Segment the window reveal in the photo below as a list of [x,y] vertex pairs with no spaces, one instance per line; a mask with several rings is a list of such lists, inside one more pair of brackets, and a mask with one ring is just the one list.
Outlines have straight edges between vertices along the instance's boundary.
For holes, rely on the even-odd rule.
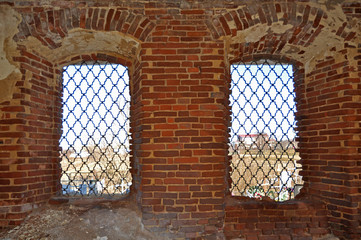
[[231,175],[232,183],[230,191],[235,196],[246,196],[254,198],[260,198],[267,196],[276,201],[285,201],[293,198],[299,191],[303,184],[302,177],[298,174],[302,166],[296,162],[300,159],[296,138],[297,134],[295,130],[296,124],[295,118],[296,106],[294,101],[293,70],[292,65],[265,60],[248,63],[240,62],[231,65],[231,91],[230,102],[232,109],[232,122],[230,142],[231,168]]
[[131,184],[129,144],[130,135],[129,130],[129,114],[130,102],[128,69],[121,65],[94,61],[92,62],[84,62],[74,65],[69,65],[63,68],[63,102],[62,135],[60,141],[61,153],[60,153],[62,172],[61,180],[62,194],[69,196],[83,196],[124,195],[128,193]]

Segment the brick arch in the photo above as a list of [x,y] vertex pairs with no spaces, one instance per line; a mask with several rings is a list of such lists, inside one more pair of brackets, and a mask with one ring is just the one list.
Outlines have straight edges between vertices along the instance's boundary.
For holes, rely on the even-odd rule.
[[61,45],[61,39],[65,37],[70,30],[78,28],[87,30],[106,31],[118,31],[133,37],[143,42],[156,25],[147,18],[147,17],[133,10],[110,8],[105,9],[105,8],[94,7],[86,8],[78,7],[76,8],[54,9],[42,7],[33,7],[33,11],[29,12],[20,8],[18,10],[21,14],[22,20],[18,27],[19,33],[14,36],[14,40],[18,42],[25,39],[30,36],[37,38],[44,46],[47,46],[51,49],[55,49]]
[[229,36],[235,35],[237,31],[245,30],[258,24],[264,24],[271,25],[277,22],[282,22],[282,24],[290,24],[300,28],[310,25],[314,28],[318,27],[322,18],[327,18],[327,14],[321,9],[314,7],[306,6],[302,4],[290,3],[266,3],[266,4],[251,6],[247,6],[237,9],[232,10],[228,12],[213,18],[213,26],[214,30],[212,34],[216,37]]
[[287,57],[287,56],[276,54],[267,54],[263,53],[259,54],[260,53],[254,54],[250,54],[246,53],[230,60],[230,64],[232,64],[240,61],[247,62],[256,61],[264,59],[268,59],[274,61],[278,61],[282,63],[289,63],[293,65],[298,69],[303,67],[303,64],[300,62],[292,58]]
[[[55,65],[60,66],[57,68],[67,65],[69,65],[83,61],[107,61],[111,63],[120,64],[127,67],[132,67],[133,63],[133,61],[122,57],[122,56],[108,52],[97,51],[94,53],[85,53],[80,55],[78,54],[71,56],[69,56],[64,59],[58,59],[60,60],[53,65]],[[57,69],[58,71],[61,69]]]
[[[98,58],[102,56],[105,58],[111,58],[116,61],[124,62],[124,65],[131,66],[138,60],[141,45],[140,41],[128,35],[121,32],[111,31],[105,32],[89,30],[78,28],[68,33],[64,38],[60,38],[58,46],[54,48],[45,45],[37,38],[32,37],[18,42],[19,53],[23,56],[28,57],[31,59],[35,56],[35,58],[40,58],[49,65],[55,68],[59,65],[73,61],[73,58],[85,57],[88,58]],[[24,59],[21,57],[13,57],[14,61],[21,63]]]
[[[322,9],[314,5],[310,5],[303,3],[277,2],[269,2],[271,3],[256,4],[233,9],[207,20],[207,25],[211,30],[213,37],[217,39],[224,37],[234,38],[241,32],[253,28],[259,30],[261,25],[270,27],[275,24],[279,26],[289,25],[291,27],[284,31],[272,32],[273,28],[258,41],[244,41],[238,45],[231,47],[231,51],[238,48],[239,52],[245,52],[250,54],[255,53],[259,53],[280,54],[287,43],[293,46],[306,47],[311,45],[323,28],[328,25],[325,21],[331,17]],[[350,41],[356,36],[356,32],[346,29],[347,23],[345,18],[345,22],[339,26],[335,26],[335,30],[329,36],[335,36],[346,41]],[[305,52],[301,51],[297,53],[301,55]]]

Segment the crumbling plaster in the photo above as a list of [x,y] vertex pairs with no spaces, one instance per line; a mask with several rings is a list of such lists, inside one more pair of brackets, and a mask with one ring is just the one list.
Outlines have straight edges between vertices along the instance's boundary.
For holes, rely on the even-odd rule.
[[[63,66],[57,66],[58,63],[66,62],[71,64],[71,57],[97,52],[107,53],[111,55],[118,56],[131,61],[135,59],[139,55],[140,43],[131,37],[122,33],[114,31],[110,32],[105,32],[81,29],[73,29],[69,31],[67,36],[61,41],[60,47],[55,49],[51,49],[41,44],[39,40],[31,36],[20,43],[30,51],[35,52],[40,56],[46,56],[45,58],[49,61],[55,64],[55,68],[60,68]],[[51,85],[56,84],[57,79],[52,79]]]
[[[357,45],[361,43],[361,22],[356,18],[348,20],[342,9],[340,2],[345,2],[343,1],[319,1],[319,3],[308,3],[311,7],[315,7],[320,9],[327,13],[327,17],[321,19],[320,25],[322,25],[321,31],[311,44],[307,46],[295,45],[288,42],[282,49],[279,54],[303,63],[305,67],[305,72],[306,74],[313,71],[318,61],[330,56],[334,57],[336,61],[342,61],[349,60],[351,66],[357,66],[357,62],[353,59],[357,54]],[[284,24],[281,20],[277,22],[274,22],[270,25],[266,23],[264,24],[259,23],[244,30],[240,31],[239,30],[235,36],[224,36],[227,46],[238,43],[254,43],[259,41],[267,35],[273,33],[277,35],[288,34],[292,36],[292,33],[296,25],[290,23]],[[349,48],[347,59],[343,53],[340,53],[340,50],[344,49],[346,41],[343,37],[336,35],[337,31],[347,21],[346,32],[355,32],[356,34],[351,40],[347,42],[349,46],[354,46],[354,48]],[[277,14],[278,19],[282,19],[283,12]],[[239,57],[230,55],[229,59],[235,58]],[[357,77],[357,73],[350,73],[356,76],[350,76],[352,77]],[[235,28],[235,26],[230,26],[231,28]],[[316,29],[311,30],[315,31]]]
[[113,32],[105,32],[86,30],[78,28],[79,29],[73,29],[69,31],[67,36],[61,41],[61,46],[55,49],[51,49],[41,44],[41,42],[34,37],[30,37],[20,43],[26,46],[28,50],[37,52],[42,56],[47,56],[47,60],[54,62],[62,62],[70,56],[74,56],[84,54],[88,54],[94,52],[109,52],[121,56],[126,59],[133,59],[139,54],[139,42],[128,36],[119,32],[111,31]]
[[16,49],[16,43],[12,39],[13,37],[18,31],[17,27],[21,20],[21,16],[14,10],[10,7],[6,5],[0,5],[0,102],[10,99],[17,79],[22,78],[19,70],[19,66],[11,60],[14,55],[20,55]]
[[[313,71],[318,61],[323,59],[328,56],[332,56],[338,61],[345,61],[345,54],[338,51],[344,48],[346,41],[340,36],[336,35],[337,30],[347,21],[346,32],[356,32],[355,37],[346,43],[356,48],[349,48],[347,55],[348,60],[351,66],[358,66],[353,57],[357,54],[357,45],[361,43],[361,24],[359,19],[347,19],[340,4],[349,1],[335,0],[320,0],[303,3],[322,10],[327,13],[327,17],[321,20],[322,29],[311,45],[307,46],[295,45],[287,42],[279,54],[295,60],[304,63],[306,73]],[[54,39],[59,43],[59,47],[55,49],[51,49],[43,45],[40,41],[33,37],[30,37],[17,43],[25,46],[28,50],[38,54],[53,63],[63,62],[73,56],[94,52],[94,51],[108,53],[128,59],[133,59],[139,57],[140,46],[140,42],[132,37],[116,31],[108,32],[87,30],[78,28],[70,30],[65,38],[60,38]],[[0,102],[11,99],[15,82],[21,77],[19,67],[11,58],[15,56],[19,56],[13,37],[18,31],[18,26],[22,18],[13,8],[7,5],[0,5]],[[259,23],[244,30],[238,31],[235,36],[228,36],[224,37],[225,45],[229,47],[232,43],[249,43],[256,42],[266,35],[272,33],[279,35],[286,34],[292,35],[296,23],[290,23],[284,24],[281,20],[270,25]],[[251,8],[251,4],[240,0],[239,9],[248,4]],[[234,58],[237,56],[228,55],[226,60]],[[282,19],[282,12],[279,12],[277,18]],[[52,84],[56,83],[56,79],[52,79]],[[256,1],[254,5],[261,4]]]
[[[14,90],[15,82],[21,78],[20,65],[13,61],[13,57],[19,57],[20,53],[17,49],[17,44],[25,46],[27,50],[45,59],[50,62],[54,63],[55,68],[62,68],[56,64],[66,61],[70,63],[72,57],[96,52],[98,53],[102,52],[111,55],[121,57],[127,60],[133,60],[139,56],[140,46],[140,42],[132,37],[119,32],[113,31],[109,32],[88,30],[79,28],[70,30],[66,37],[56,39],[60,47],[55,49],[51,49],[44,45],[37,39],[31,36],[24,40],[16,43],[13,39],[14,35],[18,32],[18,26],[21,22],[22,16],[8,5],[0,5],[0,95],[0,102],[7,101],[11,99]],[[49,85],[55,85],[57,80],[55,75],[54,79],[49,79]],[[27,75],[25,79],[26,81],[32,78]]]

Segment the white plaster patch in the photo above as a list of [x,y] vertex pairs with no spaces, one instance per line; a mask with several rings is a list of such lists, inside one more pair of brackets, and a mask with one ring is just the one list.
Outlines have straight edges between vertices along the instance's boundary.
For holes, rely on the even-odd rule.
[[[304,63],[306,72],[307,73],[312,71],[319,60],[321,60],[328,56],[333,56],[341,61],[344,61],[344,55],[338,52],[344,48],[344,38],[335,34],[341,26],[346,22],[348,22],[348,26],[345,30],[346,33],[354,32],[356,33],[356,37],[348,43],[357,46],[361,41],[361,23],[355,19],[348,21],[344,13],[340,4],[341,0],[326,0],[320,2],[327,2],[328,5],[312,2],[308,3],[311,7],[320,8],[327,14],[327,17],[321,19],[320,26],[322,25],[322,30],[310,45],[306,47],[299,45],[294,45],[287,42],[281,51],[281,54],[290,58]],[[269,33],[273,33],[281,35],[292,29],[295,26],[291,24],[283,25],[283,22],[279,21],[271,24],[272,25],[262,24],[258,24],[242,31],[238,31],[236,36],[230,37],[228,42],[226,39],[226,46],[237,43],[249,43],[256,42]],[[312,32],[316,31],[316,28],[311,28]],[[357,65],[357,63],[352,63],[352,65]],[[280,15],[279,19],[283,18]]]
[[0,81],[6,78],[13,72],[18,68],[9,62],[8,58],[8,54],[7,52],[12,49],[8,49],[8,44],[5,43],[12,41],[12,38],[18,31],[17,27],[21,20],[21,18],[19,14],[9,6],[5,5],[0,5]]
[[135,57],[137,55],[139,47],[139,42],[128,36],[119,32],[112,31],[114,32],[93,31],[81,29],[72,29],[62,41],[60,47],[55,49],[51,49],[41,44],[38,40],[33,37],[30,37],[22,43],[30,49],[47,58],[50,62],[59,62],[69,57],[77,55],[88,54],[96,52],[107,52],[116,54],[130,59]]
[[274,23],[270,26],[267,24],[258,24],[242,31],[238,31],[236,36],[231,38],[231,44],[241,42],[256,42],[258,41],[270,31],[275,32],[273,33],[281,34],[287,31],[293,27],[293,25],[289,24],[285,25],[279,22],[275,23]]

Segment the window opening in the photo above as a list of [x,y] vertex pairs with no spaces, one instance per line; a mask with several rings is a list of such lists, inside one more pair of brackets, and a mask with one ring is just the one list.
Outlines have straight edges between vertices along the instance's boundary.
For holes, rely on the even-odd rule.
[[239,62],[231,65],[231,91],[230,102],[232,110],[232,121],[230,141],[231,167],[231,177],[232,181],[231,192],[233,196],[247,196],[253,198],[260,198],[267,196],[276,201],[284,201],[294,198],[298,193],[303,184],[302,177],[298,174],[302,166],[296,161],[300,160],[295,128],[296,124],[295,117],[296,108],[294,100],[295,96],[293,82],[293,65],[267,60],[262,60],[249,63]]
[[129,127],[129,114],[130,102],[128,69],[122,65],[93,61],[73,65],[69,65],[63,68],[63,93],[62,102],[63,110],[62,127],[63,131],[60,140],[61,153],[60,153],[62,172],[61,178],[62,194],[69,196],[85,196],[126,195],[129,191],[131,183],[129,142],[130,138]]

